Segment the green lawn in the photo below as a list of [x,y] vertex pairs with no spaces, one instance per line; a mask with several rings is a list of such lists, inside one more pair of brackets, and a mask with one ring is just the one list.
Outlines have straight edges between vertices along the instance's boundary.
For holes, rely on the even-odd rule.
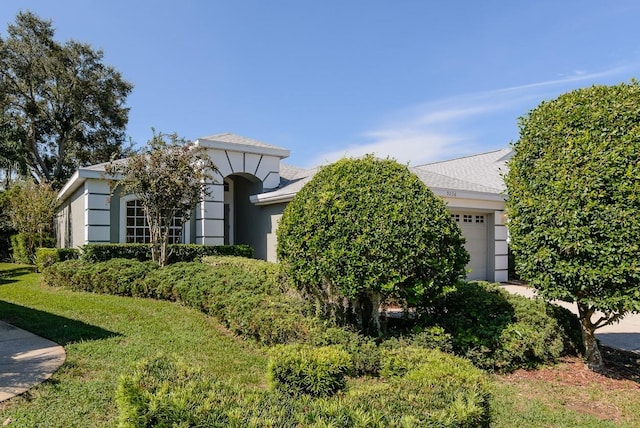
[[[153,356],[160,352],[179,355],[199,366],[208,373],[247,384],[263,385],[267,359],[260,349],[231,336],[216,322],[197,311],[167,302],[74,292],[40,286],[40,275],[23,271],[12,277],[0,276],[0,315],[1,319],[62,344],[67,352],[66,362],[51,380],[31,390],[28,394],[0,404],[0,424],[9,417],[13,420],[10,426],[23,427],[89,427],[114,426],[117,416],[114,395],[119,375],[140,359]],[[0,264],[0,275],[2,271],[16,266]]]
[[[167,302],[84,293],[40,286],[40,276],[16,265],[0,264],[0,319],[39,334],[63,345],[67,353],[67,361],[51,379],[22,396],[0,404],[0,424],[11,417],[10,427],[88,427],[115,426],[117,415],[114,394],[119,375],[140,359],[160,353],[177,354],[199,366],[207,373],[247,385],[265,386],[266,355],[263,349],[230,336],[216,321],[196,311]],[[578,387],[535,380],[508,381],[502,377],[496,377],[493,409],[494,419],[492,427],[640,427],[640,389],[629,386],[617,389],[598,384]]]

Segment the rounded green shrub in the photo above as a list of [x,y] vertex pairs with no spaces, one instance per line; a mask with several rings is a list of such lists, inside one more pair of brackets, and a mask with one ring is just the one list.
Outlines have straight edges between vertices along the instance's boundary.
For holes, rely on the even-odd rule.
[[346,384],[345,376],[351,369],[351,359],[349,354],[339,346],[330,346],[316,347],[299,344],[295,345],[283,345],[277,346],[272,349],[267,371],[268,376],[272,388],[293,395],[306,394],[315,397],[330,396],[345,388]]
[[509,293],[494,284],[460,282],[455,289],[442,295],[435,303],[432,313],[426,322],[436,323],[451,335],[453,348],[456,353],[467,357],[480,367],[487,369],[505,372],[521,368],[531,368],[546,363],[555,362],[560,356],[580,350],[580,327],[575,316],[562,309],[544,302]]
[[344,159],[323,168],[301,189],[286,207],[277,230],[278,240],[277,254],[286,274],[300,288],[305,290],[322,304],[324,312],[357,324],[366,332],[377,334],[379,330],[377,319],[378,305],[390,296],[414,306],[422,306],[444,287],[452,284],[464,276],[468,255],[463,247],[464,239],[457,225],[452,221],[443,201],[435,196],[418,177],[406,167],[392,160],[379,160],[370,155],[359,159]]

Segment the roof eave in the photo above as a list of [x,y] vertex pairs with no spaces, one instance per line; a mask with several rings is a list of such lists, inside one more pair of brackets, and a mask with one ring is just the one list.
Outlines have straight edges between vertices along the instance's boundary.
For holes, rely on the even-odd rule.
[[223,142],[214,140],[202,139],[197,139],[194,144],[202,147],[209,148],[239,152],[243,152],[257,154],[275,156],[281,159],[288,158],[290,155],[290,150],[274,147],[255,146],[246,144]]

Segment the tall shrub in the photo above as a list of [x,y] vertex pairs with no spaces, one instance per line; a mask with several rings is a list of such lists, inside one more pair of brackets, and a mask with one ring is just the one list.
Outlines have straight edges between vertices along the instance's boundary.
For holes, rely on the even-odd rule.
[[366,332],[378,334],[380,330],[378,306],[391,296],[405,301],[408,305],[420,307],[445,286],[451,284],[464,275],[464,268],[469,258],[463,246],[464,240],[458,227],[452,220],[443,202],[438,198],[406,167],[392,160],[379,160],[370,155],[360,159],[344,159],[321,169],[299,192],[285,210],[278,229],[278,257],[289,277],[300,287],[326,304],[325,308],[351,318]]
[[559,299],[577,303],[582,328],[587,360],[592,367],[599,367],[603,364],[595,336],[596,329],[616,322],[630,312],[640,312],[640,262],[638,256],[640,243],[640,85],[635,79],[632,83],[613,86],[595,86],[569,92],[552,101],[544,102],[520,120],[520,138],[513,146],[514,152],[506,179],[509,197],[507,203],[511,244],[520,276],[538,290],[545,299]]

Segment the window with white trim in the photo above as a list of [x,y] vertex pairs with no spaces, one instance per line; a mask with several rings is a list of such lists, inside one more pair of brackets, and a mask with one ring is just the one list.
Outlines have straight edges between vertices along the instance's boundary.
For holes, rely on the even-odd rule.
[[484,223],[484,215],[476,215],[475,218],[475,222],[478,223]]
[[[150,243],[150,233],[143,206],[137,199],[126,201],[126,230],[125,243]],[[174,217],[169,232],[169,244],[181,242],[182,220],[180,217]]]
[[473,216],[471,215],[464,214],[463,217],[463,222],[466,223],[472,223],[473,221]]
[[460,221],[460,215],[458,214],[451,214],[451,218],[456,222],[459,223]]

